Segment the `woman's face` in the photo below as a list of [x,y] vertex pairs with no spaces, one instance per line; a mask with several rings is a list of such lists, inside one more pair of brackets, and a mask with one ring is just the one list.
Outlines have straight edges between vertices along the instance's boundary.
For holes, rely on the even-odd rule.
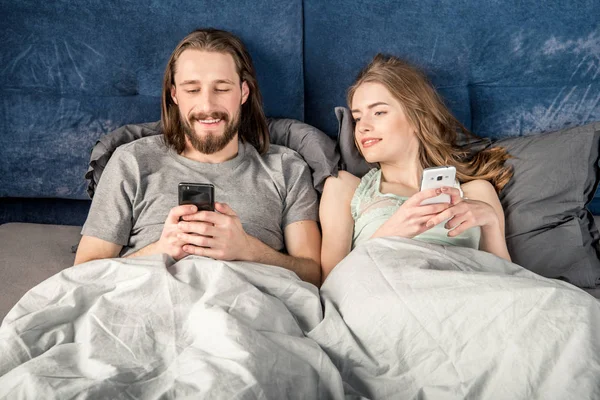
[[392,163],[398,160],[404,154],[417,153],[413,151],[419,146],[414,129],[408,120],[401,105],[381,83],[368,82],[360,85],[356,90],[352,99],[351,110],[355,123],[355,142],[366,160],[371,163]]

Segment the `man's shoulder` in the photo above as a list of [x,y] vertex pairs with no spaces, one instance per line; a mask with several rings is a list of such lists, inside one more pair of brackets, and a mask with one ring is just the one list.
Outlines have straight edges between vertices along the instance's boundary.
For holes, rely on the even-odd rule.
[[114,155],[122,157],[126,157],[128,156],[136,158],[141,157],[146,157],[150,155],[155,156],[162,154],[166,154],[168,149],[165,143],[162,135],[155,135],[137,139],[131,142],[121,145],[115,150]]
[[269,161],[270,159],[285,162],[298,163],[306,165],[306,163],[302,156],[299,153],[292,149],[284,146],[279,145],[271,144],[267,153],[262,156]]

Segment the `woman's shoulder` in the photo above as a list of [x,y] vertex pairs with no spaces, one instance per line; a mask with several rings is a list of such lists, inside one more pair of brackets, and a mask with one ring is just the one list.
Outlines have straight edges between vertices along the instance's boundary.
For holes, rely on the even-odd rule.
[[324,191],[328,191],[337,192],[341,190],[344,191],[353,191],[357,188],[360,183],[361,179],[346,171],[340,170],[337,177],[331,176],[327,178],[324,187]]
[[488,180],[477,179],[461,184],[461,188],[465,197],[478,200],[490,199],[488,198],[492,197],[498,198],[495,188]]

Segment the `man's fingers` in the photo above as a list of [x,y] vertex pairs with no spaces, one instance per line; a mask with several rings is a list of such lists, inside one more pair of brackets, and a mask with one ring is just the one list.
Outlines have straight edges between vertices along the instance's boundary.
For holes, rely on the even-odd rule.
[[197,209],[196,205],[181,205],[172,208],[169,213],[166,220],[166,224],[177,224],[181,217],[192,214],[196,213]]
[[216,224],[218,222],[222,220],[223,216],[215,212],[211,211],[200,211],[193,214],[184,215],[183,219],[184,221],[191,222],[195,221],[208,222],[212,224]]
[[183,246],[183,251],[191,255],[196,255],[215,259],[219,259],[223,258],[222,255],[222,251],[206,247],[199,247],[192,245],[187,245]]
[[178,226],[179,230],[186,233],[193,233],[202,235],[207,236],[216,236],[218,231],[212,223],[201,221],[179,221]]
[[204,247],[213,247],[217,241],[213,238],[208,236],[190,234],[186,233],[178,233],[177,236],[178,239],[186,243],[186,246],[190,244],[195,246]]
[[226,215],[233,216],[238,216],[235,212],[229,205],[225,203],[215,202],[215,209],[219,212]]

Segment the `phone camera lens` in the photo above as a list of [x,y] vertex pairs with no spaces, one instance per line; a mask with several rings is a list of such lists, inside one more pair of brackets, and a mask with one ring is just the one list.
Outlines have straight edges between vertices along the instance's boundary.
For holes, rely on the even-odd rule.
[[444,178],[441,176],[437,176],[436,180],[437,178],[437,181],[440,181]]

